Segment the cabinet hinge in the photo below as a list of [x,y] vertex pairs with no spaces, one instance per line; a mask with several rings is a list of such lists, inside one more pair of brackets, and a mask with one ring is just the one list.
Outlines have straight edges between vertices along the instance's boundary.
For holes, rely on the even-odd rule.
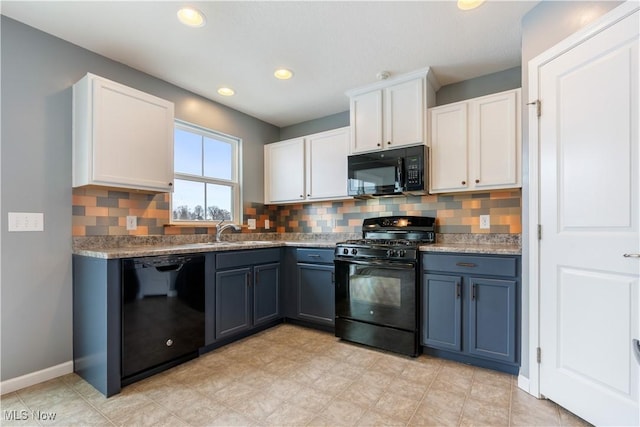
[[541,240],[542,236],[542,228],[541,224],[538,224],[537,227],[538,240]]
[[541,115],[541,102],[540,100],[536,100],[526,104],[529,105],[535,105],[536,107],[536,113],[537,117],[540,117]]
[[537,347],[536,352],[536,359],[538,364],[542,363],[541,362],[541,348],[539,347]]

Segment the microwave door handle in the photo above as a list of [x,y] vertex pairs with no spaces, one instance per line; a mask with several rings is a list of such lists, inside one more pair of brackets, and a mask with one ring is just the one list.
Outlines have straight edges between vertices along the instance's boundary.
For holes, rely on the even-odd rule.
[[405,174],[404,159],[400,157],[400,158],[397,159],[396,174],[396,182],[398,183],[399,189],[396,190],[403,191],[406,189],[405,186]]

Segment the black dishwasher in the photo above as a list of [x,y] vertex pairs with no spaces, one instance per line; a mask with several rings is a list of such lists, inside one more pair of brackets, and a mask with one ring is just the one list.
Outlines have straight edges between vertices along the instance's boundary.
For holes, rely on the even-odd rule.
[[126,259],[122,259],[122,334],[121,383],[125,385],[198,356],[199,347],[204,346],[204,310],[205,304],[204,255],[183,254]]

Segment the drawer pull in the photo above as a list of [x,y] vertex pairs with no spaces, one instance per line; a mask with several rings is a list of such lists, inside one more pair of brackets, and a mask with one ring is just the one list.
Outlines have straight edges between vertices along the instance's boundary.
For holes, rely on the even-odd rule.
[[463,262],[459,262],[455,265],[462,267],[467,267],[472,268],[478,266],[474,263]]
[[320,258],[320,255],[318,254],[308,254],[307,256],[311,258]]

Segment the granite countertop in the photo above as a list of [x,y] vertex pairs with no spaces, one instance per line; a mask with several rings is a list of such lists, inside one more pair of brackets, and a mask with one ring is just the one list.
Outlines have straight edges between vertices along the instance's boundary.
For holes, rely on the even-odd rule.
[[437,244],[420,246],[420,251],[427,252],[442,252],[465,253],[488,254],[521,255],[521,249],[520,245],[508,244],[496,244],[488,243],[480,244],[458,243],[435,243]]
[[276,240],[272,241],[229,241],[174,244],[165,244],[133,246],[110,248],[90,248],[74,249],[73,254],[97,258],[109,259],[178,254],[210,252],[281,247],[285,246],[327,248],[335,248],[336,242],[326,241],[327,240],[313,241],[308,240],[302,241],[283,241]]
[[[97,258],[108,259],[178,254],[285,247],[308,247],[334,249],[337,242],[360,238],[360,234],[344,233],[246,233],[232,236],[236,239],[219,242],[211,242],[212,236],[204,235],[182,236],[149,236],[145,237],[127,236],[109,236],[73,238],[73,254]],[[521,255],[520,235],[496,234],[438,234],[436,238],[437,244],[419,246],[422,252],[444,252],[517,255]]]

